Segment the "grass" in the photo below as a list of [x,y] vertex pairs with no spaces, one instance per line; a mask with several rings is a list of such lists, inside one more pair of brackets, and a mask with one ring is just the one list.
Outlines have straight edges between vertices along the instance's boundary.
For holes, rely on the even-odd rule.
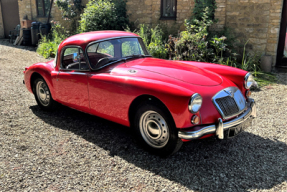
[[259,88],[270,85],[278,83],[277,82],[277,78],[275,74],[271,73],[259,72],[257,71],[252,73],[255,79],[258,84],[258,86]]

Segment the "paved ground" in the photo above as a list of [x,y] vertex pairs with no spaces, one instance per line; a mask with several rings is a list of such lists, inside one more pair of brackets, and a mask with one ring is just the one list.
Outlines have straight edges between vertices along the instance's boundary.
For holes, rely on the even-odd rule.
[[287,120],[287,74],[278,74],[280,81],[278,85],[265,87],[260,91],[253,94],[258,106],[258,116],[253,126],[247,129],[244,133],[233,139],[221,141],[210,139],[193,142],[184,145],[180,151],[172,157],[164,159],[151,155],[140,148],[132,142],[129,129],[117,124],[64,107],[52,113],[45,112],[39,109],[32,94],[28,92],[22,84],[24,67],[39,61],[46,61],[33,51],[7,46],[3,39],[0,43],[0,191],[141,191],[283,191],[287,191],[287,132],[286,128]]

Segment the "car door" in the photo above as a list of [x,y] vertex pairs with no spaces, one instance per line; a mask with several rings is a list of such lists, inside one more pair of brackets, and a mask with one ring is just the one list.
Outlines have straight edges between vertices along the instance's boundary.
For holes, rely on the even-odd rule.
[[58,100],[65,105],[85,112],[89,112],[89,104],[88,85],[88,81],[87,77],[90,71],[84,54],[82,48],[74,46],[70,46],[64,48],[61,54],[61,63],[56,82],[56,88]]

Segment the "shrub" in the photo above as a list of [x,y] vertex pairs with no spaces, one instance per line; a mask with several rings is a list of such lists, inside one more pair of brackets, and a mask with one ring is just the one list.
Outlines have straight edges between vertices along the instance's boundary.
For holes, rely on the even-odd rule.
[[42,38],[39,42],[38,48],[37,49],[37,53],[41,55],[46,58],[53,57],[55,57],[56,52],[59,44],[65,39],[68,37],[68,36],[65,30],[61,25],[57,24],[55,24],[52,28],[52,32],[50,37],[48,36],[42,36]]
[[126,12],[126,0],[93,0],[88,3],[86,9],[85,7],[84,12],[81,16],[79,32],[84,32],[102,30],[122,30],[128,26],[129,24]]
[[141,25],[140,25],[138,30],[134,31],[137,34],[141,37],[149,52],[153,57],[167,59],[168,57],[168,51],[165,45],[166,40],[164,38],[164,34],[162,29],[158,26],[157,26],[154,28],[150,28],[143,24]]

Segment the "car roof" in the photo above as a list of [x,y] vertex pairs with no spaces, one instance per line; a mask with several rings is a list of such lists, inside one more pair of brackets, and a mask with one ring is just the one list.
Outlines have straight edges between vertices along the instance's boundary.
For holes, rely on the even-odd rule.
[[88,43],[89,44],[91,42],[101,40],[112,38],[121,37],[137,37],[139,36],[135,34],[130,32],[122,31],[115,31],[108,30],[104,31],[96,31],[78,34],[67,38],[60,44],[60,48],[62,48],[64,46],[68,46],[75,45],[80,46],[84,49]]

